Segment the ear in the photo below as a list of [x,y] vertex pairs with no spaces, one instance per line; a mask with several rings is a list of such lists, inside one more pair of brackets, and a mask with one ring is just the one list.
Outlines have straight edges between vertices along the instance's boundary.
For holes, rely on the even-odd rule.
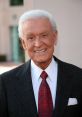
[[53,32],[54,40],[54,44],[57,45],[58,36],[58,32],[56,31]]
[[26,44],[24,39],[21,39],[21,43],[24,50],[28,49],[27,48]]

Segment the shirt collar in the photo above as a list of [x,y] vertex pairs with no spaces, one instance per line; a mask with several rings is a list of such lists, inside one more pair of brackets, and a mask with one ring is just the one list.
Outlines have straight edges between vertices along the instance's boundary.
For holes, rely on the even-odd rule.
[[[57,63],[54,59],[53,57],[52,60],[50,64],[49,65],[45,70],[48,75],[49,78],[52,82],[54,79],[54,74],[56,73],[57,75]],[[32,76],[33,77],[37,80],[39,80],[41,74],[43,70],[40,68],[31,60],[31,70],[32,74],[31,72]]]
[[[46,73],[47,73],[50,80],[53,81],[55,76],[57,73],[57,63],[54,59],[53,57],[52,60],[48,67],[45,69]],[[54,76],[54,74],[55,74],[55,75]]]
[[31,60],[31,71],[32,77],[33,77],[37,80],[39,80],[39,78],[43,70],[40,68]]

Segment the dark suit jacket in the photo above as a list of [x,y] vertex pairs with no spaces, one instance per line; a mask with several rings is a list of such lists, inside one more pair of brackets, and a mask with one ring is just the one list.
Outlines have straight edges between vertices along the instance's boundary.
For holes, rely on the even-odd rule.
[[[0,117],[38,117],[38,114],[35,101],[32,84],[31,78],[30,61],[16,68],[15,69],[5,73],[0,76]],[[58,64],[58,68],[57,85],[56,100],[55,108],[53,111],[53,117],[81,117],[82,111],[82,69],[79,68],[73,65],[65,63],[59,60],[54,57]],[[69,98],[73,98],[72,99],[76,98],[78,103],[76,105],[72,105],[68,106],[68,102]]]

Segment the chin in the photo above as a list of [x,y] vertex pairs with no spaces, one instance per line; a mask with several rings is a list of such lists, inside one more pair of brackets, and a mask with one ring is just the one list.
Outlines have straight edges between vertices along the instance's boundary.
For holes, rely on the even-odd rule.
[[35,60],[37,63],[45,63],[51,60],[48,58],[41,58],[41,57]]

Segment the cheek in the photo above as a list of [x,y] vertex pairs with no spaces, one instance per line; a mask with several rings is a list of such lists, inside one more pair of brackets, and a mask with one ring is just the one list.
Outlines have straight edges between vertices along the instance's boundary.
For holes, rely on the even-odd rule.
[[33,52],[33,46],[31,44],[27,44],[27,48],[28,54],[34,53]]
[[53,48],[55,44],[55,43],[54,39],[50,39],[52,40],[48,41],[47,45],[49,46],[47,47]]
[[31,48],[31,44],[29,44],[25,39],[24,44],[25,47],[27,51],[28,50]]

